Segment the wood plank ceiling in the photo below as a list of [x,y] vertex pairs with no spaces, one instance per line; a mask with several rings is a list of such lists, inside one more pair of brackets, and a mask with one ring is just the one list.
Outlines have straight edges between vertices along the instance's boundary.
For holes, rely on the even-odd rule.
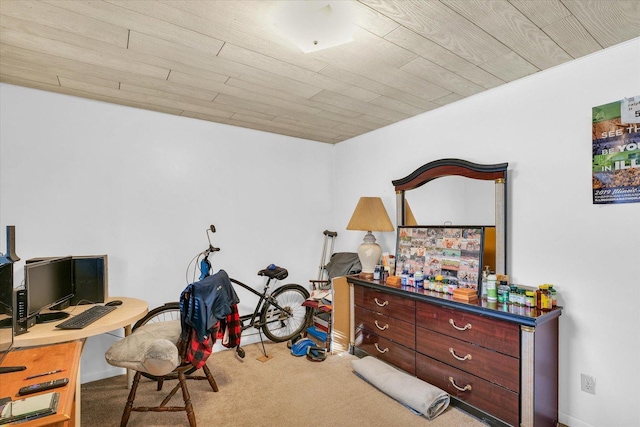
[[306,55],[279,35],[268,18],[277,1],[222,1],[52,0],[46,1],[0,0],[0,82],[29,87],[333,144],[416,115],[640,36],[640,0],[361,0],[352,2],[357,26],[354,42]]

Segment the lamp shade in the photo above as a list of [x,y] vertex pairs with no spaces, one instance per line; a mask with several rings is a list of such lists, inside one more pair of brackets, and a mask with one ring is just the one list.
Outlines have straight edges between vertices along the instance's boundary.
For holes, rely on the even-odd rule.
[[394,228],[380,197],[361,197],[347,226],[347,230],[376,231],[394,231]]

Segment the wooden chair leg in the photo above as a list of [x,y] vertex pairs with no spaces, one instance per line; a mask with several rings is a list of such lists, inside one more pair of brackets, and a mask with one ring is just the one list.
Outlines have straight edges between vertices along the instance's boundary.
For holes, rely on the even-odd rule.
[[218,387],[216,382],[210,370],[206,364],[205,364],[202,369],[205,374],[206,378],[208,381],[211,387],[214,392],[218,392]]
[[186,382],[186,377],[183,371],[178,371],[179,382],[182,390],[183,398],[185,405],[185,409],[189,422],[190,427],[196,427],[196,419]]
[[120,427],[126,427],[133,407],[133,402],[134,402],[137,389],[141,376],[141,372],[136,371],[133,380],[131,389],[122,415]]

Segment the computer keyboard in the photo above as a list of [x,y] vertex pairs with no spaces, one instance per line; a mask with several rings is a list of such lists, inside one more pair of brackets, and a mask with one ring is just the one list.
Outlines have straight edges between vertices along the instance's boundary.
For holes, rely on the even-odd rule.
[[56,328],[65,329],[81,329],[96,321],[117,308],[116,306],[104,306],[96,305],[73,317],[57,325]]

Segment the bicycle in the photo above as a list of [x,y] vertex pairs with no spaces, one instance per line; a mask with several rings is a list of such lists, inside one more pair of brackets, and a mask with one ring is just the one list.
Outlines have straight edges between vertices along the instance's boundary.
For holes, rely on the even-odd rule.
[[[264,355],[267,357],[261,332],[270,340],[277,343],[287,341],[300,335],[309,323],[312,313],[312,308],[301,305],[310,295],[307,289],[297,284],[286,284],[271,290],[272,283],[279,280],[284,280],[288,275],[287,270],[272,264],[266,268],[261,270],[257,274],[268,278],[261,293],[236,279],[230,278],[232,283],[256,295],[259,299],[252,313],[240,316],[241,333],[250,328],[257,329],[260,336]],[[179,302],[169,302],[148,312],[148,314],[133,325],[133,331],[143,325],[151,323],[176,320],[180,320],[180,313]],[[194,260],[199,263],[201,273],[200,280],[209,275],[211,268],[209,257],[221,249],[212,245],[208,234],[216,232],[215,225],[210,225],[206,232],[209,243],[209,247],[194,257],[187,268],[188,273],[191,264]],[[238,356],[244,358],[244,351],[239,345],[236,349]],[[147,373],[148,378],[156,379]],[[193,372],[195,368],[188,373]]]

